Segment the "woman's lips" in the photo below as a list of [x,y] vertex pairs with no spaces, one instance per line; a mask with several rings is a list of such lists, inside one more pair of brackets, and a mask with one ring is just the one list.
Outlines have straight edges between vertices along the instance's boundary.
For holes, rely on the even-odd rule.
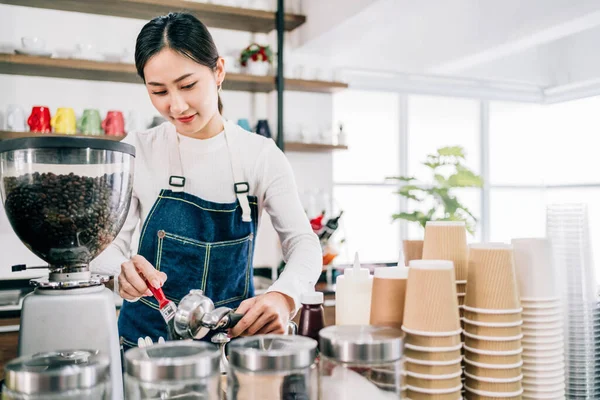
[[181,117],[177,118],[178,121],[182,123],[188,123],[190,122],[195,118],[196,114],[193,115],[184,117]]

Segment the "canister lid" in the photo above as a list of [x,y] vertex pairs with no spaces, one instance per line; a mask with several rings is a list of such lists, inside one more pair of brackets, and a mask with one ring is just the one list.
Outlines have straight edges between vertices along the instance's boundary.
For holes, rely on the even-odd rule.
[[322,355],[343,362],[372,363],[389,362],[399,360],[403,355],[404,334],[401,330],[387,327],[349,325],[343,326],[330,326],[320,331],[320,350]]
[[317,342],[312,339],[300,336],[276,335],[257,335],[236,340],[230,343],[230,365],[239,368],[254,372],[280,371],[306,368],[313,364],[316,356],[316,352]]
[[53,352],[39,353],[34,355],[21,357],[8,362],[5,366],[5,385],[8,389],[21,394],[38,394],[59,393],[71,390],[91,389],[109,380],[109,358],[95,350],[64,350]]
[[301,294],[301,303],[303,304],[310,305],[314,305],[323,304],[324,300],[324,296],[322,292],[318,292],[314,291],[316,292],[306,292]]
[[126,374],[144,382],[151,382],[201,378],[208,377],[219,372],[219,362],[220,353],[217,347],[210,343],[190,341],[173,341],[144,348],[137,348],[131,349],[125,353],[126,363]]

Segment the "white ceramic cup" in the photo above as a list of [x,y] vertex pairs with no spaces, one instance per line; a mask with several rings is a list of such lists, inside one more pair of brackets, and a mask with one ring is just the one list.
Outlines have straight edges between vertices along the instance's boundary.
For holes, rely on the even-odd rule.
[[46,44],[44,39],[37,37],[22,37],[21,40],[22,45],[25,50],[27,50],[40,51],[44,49]]
[[5,126],[8,131],[19,132],[23,132],[27,131],[26,118],[24,109],[17,105],[12,104],[7,107],[6,116],[6,121]]

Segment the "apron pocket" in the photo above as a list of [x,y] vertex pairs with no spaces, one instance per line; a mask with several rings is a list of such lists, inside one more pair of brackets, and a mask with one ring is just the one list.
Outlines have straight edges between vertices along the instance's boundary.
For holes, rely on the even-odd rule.
[[234,306],[251,295],[250,288],[251,288],[252,270],[253,242],[254,236],[251,232],[249,235],[243,238],[236,240],[211,243],[209,247],[208,260],[208,271],[205,292],[208,297],[212,299],[216,307],[231,305],[228,303],[236,303]]
[[161,230],[157,232],[158,238],[158,243],[156,252],[155,267],[159,270],[167,274],[167,280],[163,288],[165,294],[169,299],[178,301],[183,297],[188,294],[191,289],[200,289],[205,290],[206,280],[206,275],[208,271],[208,259],[209,245],[195,240],[176,235]]
[[166,296],[172,300],[178,301],[193,289],[201,289],[214,303],[216,307],[227,305],[230,303],[237,304],[251,295],[252,277],[253,233],[239,239],[226,241],[208,243],[195,240],[161,230],[158,233],[158,243],[155,262],[156,269],[166,273],[168,278],[163,288]]

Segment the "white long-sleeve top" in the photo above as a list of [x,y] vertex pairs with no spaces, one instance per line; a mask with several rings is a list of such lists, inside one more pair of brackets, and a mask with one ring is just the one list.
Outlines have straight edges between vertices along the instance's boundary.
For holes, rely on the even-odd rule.
[[[130,259],[132,237],[137,226],[144,221],[162,189],[168,189],[169,165],[168,136],[178,135],[182,167],[186,182],[185,191],[208,201],[224,203],[236,202],[233,186],[234,181],[228,149],[224,131],[209,139],[196,139],[178,134],[171,123],[166,122],[159,126],[142,132],[132,132],[122,141],[136,146],[134,185],[129,215],[120,233],[113,243],[91,263],[91,271],[118,276],[122,263]],[[286,266],[279,278],[268,290],[284,293],[294,299],[296,310],[301,306],[300,297],[303,292],[312,291],[322,269],[322,253],[318,239],[313,232],[300,202],[292,169],[286,157],[272,140],[246,131],[231,123],[231,141],[228,145],[235,147],[233,153],[242,159],[238,161],[250,186],[250,195],[257,196],[259,216],[266,210],[279,237]]]

